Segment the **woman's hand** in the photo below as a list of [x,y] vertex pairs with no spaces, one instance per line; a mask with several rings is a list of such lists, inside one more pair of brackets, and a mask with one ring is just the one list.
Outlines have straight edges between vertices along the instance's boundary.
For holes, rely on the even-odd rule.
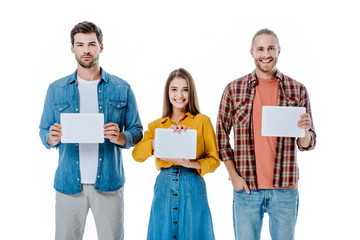
[[188,168],[201,169],[201,165],[198,161],[194,160],[179,158],[163,158],[159,159],[161,160],[174,163],[175,164]]
[[173,125],[169,127],[169,129],[173,129],[175,133],[176,132],[180,133],[182,130],[185,131],[188,129],[189,129],[191,128],[186,128],[186,126],[184,125]]

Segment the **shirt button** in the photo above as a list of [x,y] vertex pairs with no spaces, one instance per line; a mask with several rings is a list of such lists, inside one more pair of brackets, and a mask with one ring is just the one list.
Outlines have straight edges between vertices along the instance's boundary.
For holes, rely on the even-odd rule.
[[100,161],[102,161],[101,157],[99,160]]
[[75,110],[78,111],[78,109]]
[[97,91],[100,93],[101,93],[101,90]]
[[177,197],[179,195],[177,193],[173,194],[173,195]]
[[172,222],[175,224],[177,224],[177,221],[174,221],[176,222]]
[[79,163],[77,160],[76,164],[78,165]]
[[78,177],[77,179],[78,183],[80,180]]
[[62,111],[62,108],[60,108],[60,111]]
[[100,175],[96,176],[99,178],[100,178]]
[[102,106],[98,107],[101,109],[102,109]]

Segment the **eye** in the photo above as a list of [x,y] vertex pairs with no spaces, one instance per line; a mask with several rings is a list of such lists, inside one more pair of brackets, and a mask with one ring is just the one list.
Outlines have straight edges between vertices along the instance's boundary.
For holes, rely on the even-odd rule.
[[90,46],[96,46],[96,44],[95,43],[91,43]]
[[188,88],[184,88],[183,91],[188,92],[189,91]]

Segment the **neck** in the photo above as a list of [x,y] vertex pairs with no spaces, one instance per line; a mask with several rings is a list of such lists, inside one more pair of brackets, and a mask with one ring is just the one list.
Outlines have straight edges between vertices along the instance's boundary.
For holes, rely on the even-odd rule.
[[258,69],[255,70],[256,75],[258,78],[265,79],[274,79],[276,76],[276,67],[275,69],[268,72],[264,72]]
[[186,110],[182,109],[177,109],[173,108],[173,112],[172,113],[171,118],[174,122],[178,123],[181,119],[186,113]]
[[85,68],[81,66],[78,63],[77,71],[77,75],[81,78],[88,81],[93,81],[97,80],[101,78],[101,75],[100,66],[97,64],[94,66],[90,68]]

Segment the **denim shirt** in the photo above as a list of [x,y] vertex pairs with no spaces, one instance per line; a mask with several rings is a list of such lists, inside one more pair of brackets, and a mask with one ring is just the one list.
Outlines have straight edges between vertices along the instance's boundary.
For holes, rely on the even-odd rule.
[[[105,192],[118,190],[124,185],[125,181],[121,150],[123,148],[127,149],[133,146],[142,139],[142,127],[137,108],[136,100],[129,84],[125,81],[113,75],[107,73],[101,68],[101,78],[97,88],[98,98],[98,112],[104,114],[104,118],[105,124],[110,122],[118,124],[121,132],[125,135],[126,142],[125,146],[121,146],[111,143],[107,138],[99,147],[97,178],[94,186],[96,190]],[[58,166],[55,175],[54,188],[59,192],[66,194],[76,194],[81,192],[81,179],[79,161],[79,144],[60,143],[56,146],[48,145],[49,129],[54,123],[60,123],[60,113],[79,113],[79,95],[77,85],[77,70],[73,74],[58,80],[50,84],[47,93],[43,112],[40,124],[40,137],[45,147],[50,148],[56,147],[59,151],[59,155]]]

